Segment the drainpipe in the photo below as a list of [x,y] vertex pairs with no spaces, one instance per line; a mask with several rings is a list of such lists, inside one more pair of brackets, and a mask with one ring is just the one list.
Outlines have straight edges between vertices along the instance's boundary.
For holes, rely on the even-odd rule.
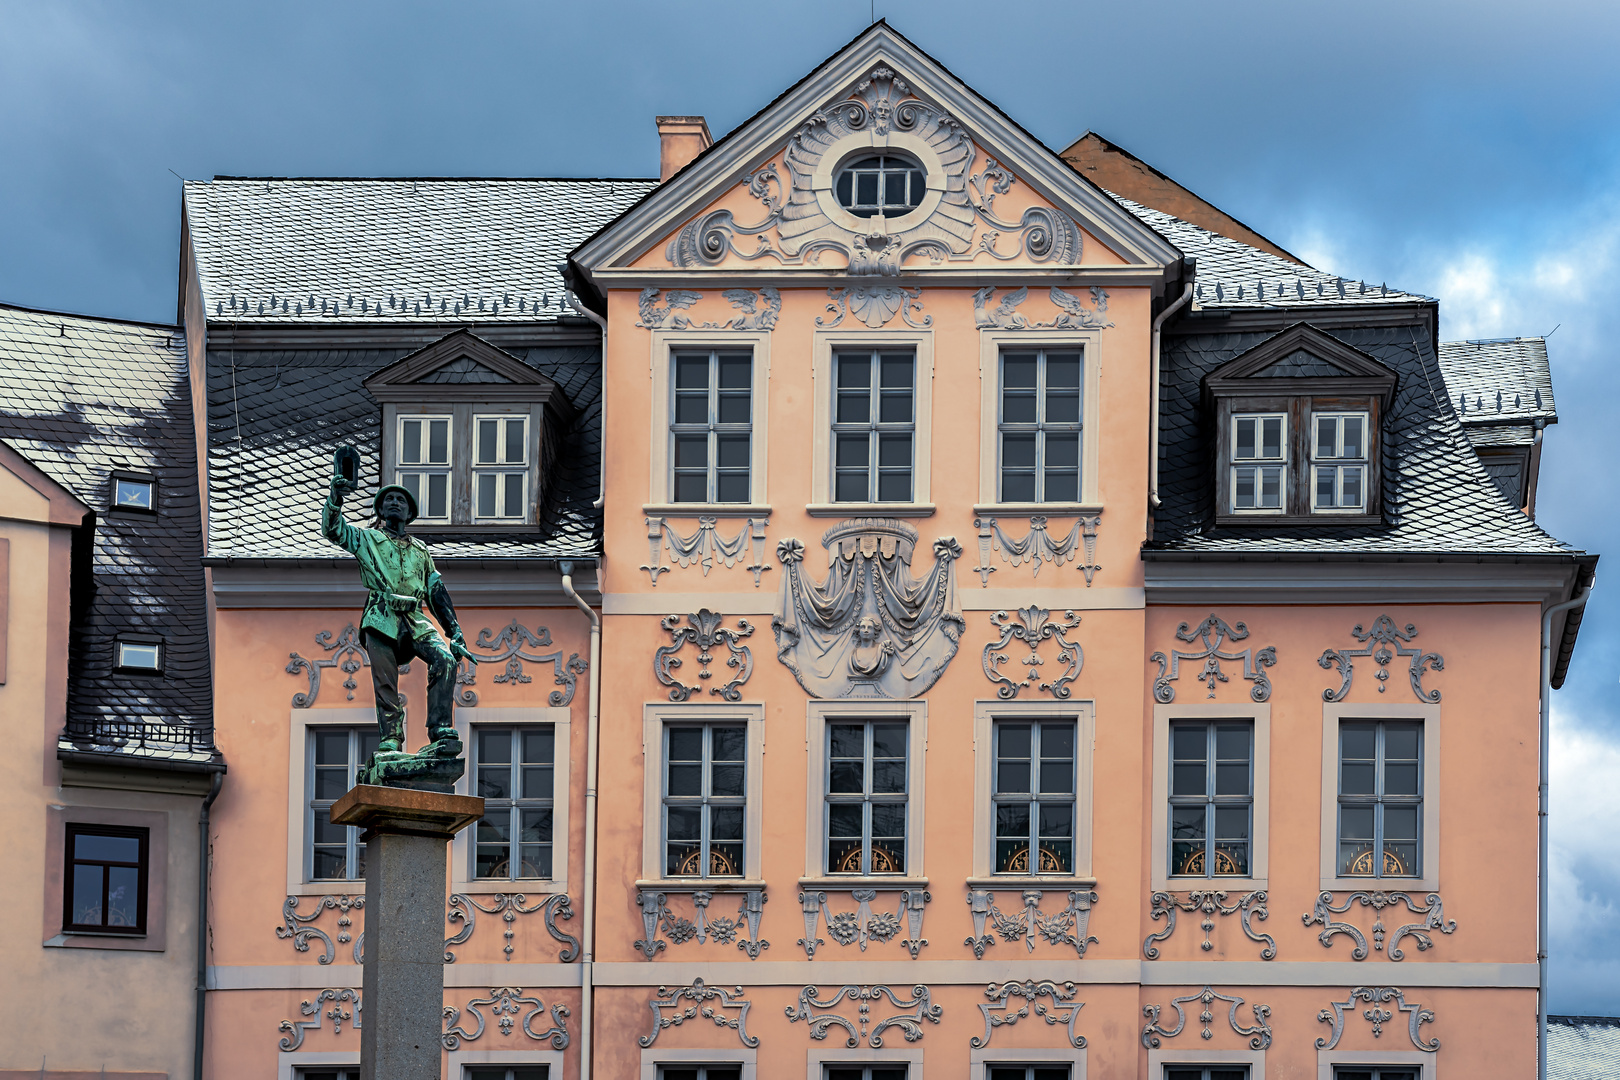
[[1577,592],[1573,599],[1547,608],[1543,613],[1541,629],[1540,678],[1540,750],[1538,807],[1539,829],[1538,852],[1538,913],[1537,936],[1538,982],[1538,1080],[1547,1080],[1548,912],[1548,819],[1550,724],[1551,623],[1557,613],[1584,608],[1596,579]]
[[584,878],[582,908],[582,990],[579,1033],[580,1055],[579,1080],[590,1080],[592,1065],[592,1045],[595,881],[596,873],[596,838],[600,695],[601,616],[579,596],[572,582],[573,562],[558,563],[563,591],[586,616],[591,623],[589,661],[588,696]]
[[1529,517],[1534,520],[1535,515],[1536,495],[1540,464],[1543,434],[1546,424],[1546,420],[1537,420],[1534,425],[1533,444],[1529,456],[1528,473],[1525,505]]
[[1151,343],[1150,436],[1150,470],[1149,499],[1151,508],[1156,509],[1161,506],[1158,491],[1159,465],[1159,441],[1161,328],[1168,319],[1189,302],[1193,294],[1194,284],[1188,281],[1180,298],[1170,305],[1155,318],[1152,325]]
[[[603,361],[603,385],[601,393],[600,424],[604,440],[606,435],[606,408],[607,398],[605,382],[605,371],[607,328],[605,319],[584,305],[577,297],[571,289],[565,289],[565,298],[574,311],[595,323],[601,329]],[[604,447],[599,466],[599,493],[592,505],[594,509],[602,509],[605,499],[605,471],[606,455]]]
[[203,1080],[204,1069],[206,982],[207,975],[208,899],[210,864],[210,810],[221,789],[224,776],[222,769],[211,773],[209,791],[201,805],[199,817],[199,858],[198,911],[196,945],[195,1023],[193,1080]]

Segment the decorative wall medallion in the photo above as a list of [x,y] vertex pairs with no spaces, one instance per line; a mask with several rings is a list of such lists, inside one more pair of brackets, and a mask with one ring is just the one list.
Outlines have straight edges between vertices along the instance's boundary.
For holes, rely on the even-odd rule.
[[[848,1032],[846,1046],[856,1048],[864,1041],[872,1048],[880,1048],[884,1045],[882,1033],[890,1027],[898,1028],[907,1042],[920,1042],[924,1033],[922,1022],[938,1024],[943,1014],[943,1007],[931,1003],[929,988],[920,984],[914,985],[910,999],[902,1001],[888,985],[842,985],[830,999],[821,1000],[818,987],[809,984],[800,991],[797,1006],[785,1009],[789,1022],[806,1021],[811,1040],[825,1040],[831,1027],[840,1026]],[[856,1018],[852,1020],[841,1015],[816,1010],[830,1010],[845,999],[856,1006]],[[906,1011],[880,1018],[873,1016],[874,1007],[887,1012],[890,1007]]]
[[[1027,286],[1008,292],[991,310],[990,306],[996,286],[986,286],[976,291],[973,296],[976,326],[981,329],[1100,329],[1115,326],[1105,318],[1109,296],[1105,289],[1095,286],[1091,288],[1092,307],[1088,309],[1080,299],[1055,285],[1050,287],[1049,299],[1062,313],[1048,322],[1032,322],[1016,309],[1028,298],[1029,290]],[[983,249],[995,254],[990,246]]]
[[670,701],[684,702],[701,689],[702,683],[686,687],[674,677],[673,670],[683,663],[676,654],[690,641],[700,650],[696,658],[701,668],[698,674],[700,681],[713,678],[708,666],[714,661],[713,649],[723,644],[730,653],[726,665],[737,672],[736,676],[724,684],[710,687],[710,693],[732,702],[741,701],[741,686],[746,683],[752,672],[751,648],[737,645],[739,641],[752,635],[754,628],[747,620],[737,619],[737,630],[722,627],[723,615],[705,608],[686,617],[688,626],[680,627],[680,616],[670,615],[661,620],[660,626],[671,635],[671,644],[656,648],[653,665],[655,676],[661,684],[672,688],[669,692]]
[[771,945],[760,937],[759,929],[767,896],[764,888],[741,889],[734,892],[740,899],[736,919],[727,916],[709,917],[707,913],[716,893],[727,891],[723,887],[708,889],[694,888],[689,892],[695,915],[690,919],[677,915],[668,907],[668,892],[637,891],[636,901],[641,910],[646,936],[633,944],[649,960],[667,945],[658,936],[660,931],[678,946],[693,940],[705,945],[711,937],[718,945],[734,944],[754,960]]
[[476,925],[476,913],[500,914],[505,925],[503,954],[509,963],[514,953],[515,920],[517,916],[543,912],[544,926],[549,934],[564,945],[558,956],[559,962],[568,963],[578,958],[581,948],[579,939],[562,931],[556,926],[555,919],[571,920],[573,916],[570,898],[565,894],[553,894],[543,897],[532,906],[525,907],[525,894],[493,894],[487,906],[467,894],[451,894],[448,903],[447,923],[464,923],[461,930],[446,941],[444,959],[447,964],[456,963],[456,957],[450,948],[470,940]]
[[[1040,515],[1031,516],[1029,532],[1020,540],[1014,540],[1003,531],[996,517],[976,518],[974,524],[979,533],[980,565],[972,569],[981,576],[981,587],[987,587],[990,574],[996,571],[991,558],[992,551],[997,551],[1010,566],[1017,566],[1028,560],[1032,565],[1032,576],[1037,578],[1043,561],[1051,561],[1055,567],[1074,560],[1083,574],[1088,588],[1092,585],[1094,574],[1102,568],[1095,564],[1094,557],[1100,514],[1081,514],[1067,536],[1061,541],[1053,539],[1048,530],[1048,518]],[[1084,561],[1076,554],[1082,540],[1084,544]]]
[[994,938],[986,932],[986,923],[1007,943],[1023,941],[1028,952],[1034,952],[1037,937],[1054,946],[1073,945],[1079,958],[1083,958],[1089,944],[1098,942],[1097,937],[1087,935],[1091,910],[1099,895],[1091,890],[1069,890],[1067,906],[1049,915],[1038,909],[1044,894],[1040,889],[1028,889],[1021,892],[1023,909],[1004,914],[995,904],[993,890],[970,890],[968,897],[973,923],[973,935],[963,942],[973,949],[976,959],[982,959],[985,949],[995,944]]
[[1352,657],[1370,656],[1378,666],[1375,676],[1379,694],[1385,693],[1389,676],[1389,665],[1396,655],[1410,657],[1409,674],[1410,685],[1420,701],[1437,704],[1442,698],[1439,689],[1426,691],[1421,683],[1425,670],[1441,671],[1444,667],[1443,657],[1439,654],[1403,646],[1418,635],[1414,624],[1408,623],[1402,631],[1388,615],[1380,615],[1374,620],[1371,630],[1365,630],[1359,623],[1351,631],[1352,636],[1366,645],[1363,649],[1325,650],[1318,662],[1323,669],[1337,668],[1342,677],[1342,684],[1337,691],[1330,688],[1323,690],[1323,700],[1329,702],[1342,702],[1351,688],[1353,673]]
[[913,318],[914,311],[920,314],[922,288],[890,285],[886,286],[858,286],[842,288],[829,287],[826,292],[831,301],[826,305],[827,311],[836,317],[829,320],[818,316],[815,325],[827,328],[838,327],[849,314],[874,330],[886,325],[898,311],[902,315],[907,325],[920,330],[933,325],[932,316],[924,316],[919,320]]
[[748,518],[735,537],[727,539],[718,533],[718,518],[700,515],[696,531],[689,536],[679,534],[664,516],[650,516],[645,519],[648,528],[649,562],[638,569],[649,573],[653,587],[658,584],[659,575],[671,569],[661,564],[661,554],[666,541],[673,562],[684,569],[697,564],[706,578],[717,558],[728,570],[744,560],[746,549],[752,554],[752,562],[744,567],[754,575],[755,588],[759,587],[762,573],[772,569],[764,563],[768,516]]
[[[752,1003],[742,997],[743,988],[735,985],[731,991],[706,986],[703,979],[697,978],[687,987],[670,988],[659,985],[656,998],[648,1000],[656,1022],[649,1034],[638,1038],[638,1044],[644,1049],[652,1046],[661,1032],[670,1027],[677,1027],[700,1016],[712,1022],[715,1026],[736,1031],[742,1044],[749,1048],[758,1048],[759,1038],[747,1034],[746,1017]],[[724,1016],[720,1010],[738,1009],[736,1017]],[[666,1017],[665,1010],[673,1010]]]
[[[1330,1037],[1315,1039],[1315,1046],[1321,1050],[1332,1050],[1337,1046],[1343,1033],[1345,1009],[1354,1010],[1356,1001],[1367,1002],[1367,1006],[1362,1015],[1371,1022],[1374,1038],[1381,1037],[1383,1025],[1396,1017],[1397,1013],[1407,1013],[1409,1039],[1419,1051],[1434,1052],[1440,1048],[1439,1038],[1431,1038],[1426,1042],[1421,1038],[1421,1024],[1434,1022],[1435,1014],[1417,1004],[1406,1004],[1402,990],[1392,987],[1355,987],[1345,1002],[1330,1002],[1331,1012],[1325,1008],[1318,1013],[1319,1022],[1333,1024]],[[1394,1013],[1384,1006],[1392,1000],[1397,1008]]]
[[812,697],[912,699],[929,690],[955,655],[965,623],[957,602],[953,566],[962,549],[952,537],[934,540],[935,565],[927,578],[913,579],[909,567],[918,536],[915,529],[900,520],[864,518],[844,521],[826,531],[821,543],[829,552],[829,574],[820,585],[803,574],[804,545],[793,538],[779,542],[776,555],[785,568],[774,626],[778,658]]
[[[997,684],[997,696],[1005,701],[1015,699],[1021,690],[1032,685],[1060,700],[1069,699],[1071,692],[1068,684],[1078,677],[1084,663],[1084,654],[1080,646],[1067,640],[1064,635],[1071,630],[1077,629],[1081,620],[1073,611],[1066,611],[1063,623],[1050,622],[1050,610],[1033,606],[1016,611],[1016,623],[1012,622],[1005,611],[993,613],[990,617],[991,624],[1001,635],[999,640],[986,645],[982,658],[982,667],[989,681]],[[1054,680],[1037,682],[1038,669],[1046,664],[1038,652],[1038,644],[1049,639],[1056,640],[1059,649],[1057,660],[1063,669]],[[1027,669],[1024,678],[1016,681],[1001,673],[1000,668],[1010,660],[1004,649],[1015,639],[1021,641],[1029,648],[1029,655],[1019,661]]]
[[[469,1032],[462,1021],[463,1011],[451,1006],[445,1006],[443,1011],[445,1027],[440,1043],[448,1050],[457,1050],[463,1041],[475,1041],[485,1033],[485,1018],[480,1007],[487,1007],[496,1021],[502,1036],[510,1036],[515,1026],[532,1040],[550,1040],[553,1049],[564,1050],[569,1046],[570,1035],[566,1028],[566,1017],[571,1013],[567,1006],[558,1003],[550,1006],[551,1026],[537,1033],[532,1026],[534,1019],[547,1013],[546,1005],[537,997],[524,996],[520,987],[499,987],[491,989],[488,997],[470,999],[465,1008],[466,1016],[477,1023]],[[527,1013],[523,1012],[525,1006],[533,1006]]]
[[1170,684],[1178,678],[1181,660],[1205,661],[1196,678],[1206,683],[1209,698],[1214,699],[1217,682],[1228,682],[1230,678],[1221,670],[1221,661],[1242,661],[1242,677],[1253,683],[1249,695],[1254,702],[1266,702],[1272,687],[1263,669],[1276,664],[1276,651],[1273,645],[1258,650],[1222,651],[1221,646],[1227,642],[1248,639],[1249,631],[1242,621],[1231,626],[1212,614],[1194,630],[1186,623],[1180,623],[1175,636],[1185,642],[1202,641],[1203,648],[1197,652],[1172,650],[1168,661],[1164,652],[1156,652],[1148,659],[1159,664],[1159,672],[1154,685],[1154,699],[1163,705],[1175,701],[1175,688]]
[[[1012,1025],[1029,1016],[1032,1010],[1049,1025],[1065,1024],[1068,1041],[1073,1048],[1086,1048],[1086,1037],[1076,1034],[1075,1027],[1083,1002],[1075,1002],[1076,984],[1072,982],[1057,983],[1049,980],[1026,980],[1022,982],[990,983],[985,992],[990,1001],[978,1005],[985,1018],[985,1030],[983,1036],[974,1036],[970,1041],[971,1049],[982,1049],[989,1045],[995,1028]],[[1019,998],[1022,1004],[1014,1010],[1011,1005],[1011,998]],[[1049,999],[1050,1004],[1042,1002],[1041,998]]]
[[1250,1005],[1255,1023],[1251,1026],[1240,1025],[1237,1018],[1238,1008],[1244,1004],[1244,999],[1220,994],[1207,985],[1200,992],[1174,999],[1170,1002],[1177,1015],[1177,1021],[1173,1029],[1165,1029],[1159,1025],[1161,1006],[1154,1004],[1144,1006],[1143,1013],[1149,1020],[1142,1033],[1141,1040],[1144,1047],[1155,1049],[1161,1047],[1161,1038],[1174,1038],[1184,1030],[1187,1020],[1182,1004],[1197,1001],[1200,1005],[1199,1022],[1201,1026],[1200,1037],[1206,1041],[1213,1038],[1211,1027],[1215,1020],[1213,1002],[1218,1001],[1229,1003],[1228,1020],[1234,1032],[1249,1039],[1249,1047],[1254,1050],[1264,1050],[1272,1043],[1272,1030],[1267,1021],[1271,1012],[1270,1007],[1263,1004]]
[[[826,942],[817,936],[820,919],[825,915],[827,934],[840,946],[856,945],[864,952],[869,941],[885,943],[898,937],[913,959],[917,959],[921,948],[928,944],[921,932],[926,905],[931,899],[931,893],[921,889],[900,889],[897,912],[873,912],[872,905],[878,889],[851,889],[851,897],[859,904],[856,911],[833,912],[824,891],[803,892],[799,894],[806,935],[796,943],[805,949],[808,959],[814,959],[817,946]],[[900,937],[903,928],[910,936]]]
[[[307,1032],[321,1027],[324,1019],[332,1022],[334,1035],[341,1035],[343,1023],[352,1021],[351,1028],[357,1032],[361,1029],[361,992],[354,988],[327,988],[321,990],[314,1000],[305,1000],[300,1003],[300,1012],[307,1020],[281,1020],[277,1030],[288,1033],[277,1042],[281,1052],[291,1052],[300,1048]],[[323,1006],[329,1002],[331,1006],[323,1011]],[[346,1003],[352,1003],[352,1008],[346,1007]]]
[[369,660],[354,624],[349,622],[334,640],[331,630],[318,631],[314,640],[329,654],[326,658],[306,659],[296,652],[291,652],[285,669],[288,674],[297,674],[300,670],[307,671],[308,691],[293,694],[292,708],[309,708],[313,706],[321,689],[321,670],[337,667],[345,673],[344,685],[348,700],[354,700],[354,692],[358,686],[354,676],[363,666],[369,667]]
[[1270,935],[1257,933],[1251,925],[1251,917],[1263,921],[1267,919],[1266,891],[1255,891],[1243,894],[1234,904],[1226,905],[1227,891],[1190,891],[1184,900],[1170,893],[1156,892],[1151,895],[1151,917],[1154,922],[1164,918],[1168,921],[1165,929],[1148,936],[1143,942],[1143,956],[1149,960],[1159,959],[1160,951],[1153,943],[1168,940],[1176,930],[1178,910],[1202,914],[1201,928],[1205,936],[1200,947],[1205,952],[1213,950],[1211,934],[1216,916],[1239,915],[1241,927],[1246,937],[1265,946],[1260,954],[1262,960],[1273,960],[1276,955],[1276,942]]
[[678,312],[690,309],[702,297],[702,293],[685,290],[669,290],[664,305],[659,306],[660,290],[652,287],[642,290],[638,302],[640,318],[635,325],[642,328],[676,330],[700,329],[771,330],[776,326],[782,302],[779,290],[772,287],[765,287],[757,291],[739,288],[725,289],[721,295],[740,313],[729,320],[696,322]]
[[1450,936],[1456,929],[1456,920],[1445,920],[1441,896],[1437,893],[1428,893],[1422,906],[1417,904],[1409,894],[1402,892],[1376,892],[1358,891],[1349,893],[1341,904],[1335,904],[1333,892],[1321,892],[1312,912],[1302,914],[1304,926],[1319,924],[1324,927],[1317,937],[1323,946],[1331,948],[1334,936],[1342,934],[1350,937],[1355,943],[1352,953],[1353,960],[1364,960],[1368,955],[1367,940],[1360,930],[1349,923],[1334,921],[1329,916],[1347,912],[1355,902],[1378,913],[1371,931],[1374,950],[1384,950],[1386,931],[1381,914],[1386,907],[1393,910],[1402,903],[1411,913],[1423,916],[1421,921],[1399,926],[1388,941],[1390,960],[1399,962],[1405,958],[1400,946],[1403,937],[1412,936],[1420,952],[1433,946],[1433,939],[1426,931],[1435,930]]
[[[564,689],[549,692],[548,704],[554,708],[570,705],[575,692],[577,677],[588,671],[588,663],[575,652],[564,663],[561,650],[537,655],[522,651],[524,647],[543,648],[553,644],[548,627],[539,626],[532,633],[515,619],[493,637],[491,628],[481,628],[476,640],[476,648],[490,651],[494,655],[478,657],[481,665],[505,662],[504,670],[491,679],[496,684],[528,684],[533,678],[524,672],[524,662],[553,665],[554,684]],[[477,665],[462,660],[457,676],[457,685],[465,688],[457,692],[456,703],[464,707],[477,707],[479,699],[476,692],[468,688],[476,684]]]
[[324,896],[315,901],[314,910],[302,915],[297,910],[302,898],[289,894],[283,904],[283,925],[274,930],[279,940],[292,939],[295,951],[308,953],[310,938],[317,938],[323,942],[323,952],[317,963],[328,966],[336,956],[332,937],[319,928],[311,925],[326,909],[339,911],[336,927],[337,943],[346,944],[351,940],[351,912],[364,909],[365,896],[333,895]]

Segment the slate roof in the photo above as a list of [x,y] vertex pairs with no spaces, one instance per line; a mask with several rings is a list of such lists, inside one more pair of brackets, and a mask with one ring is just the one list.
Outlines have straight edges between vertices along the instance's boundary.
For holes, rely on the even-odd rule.
[[187,181],[183,188],[184,211],[209,319],[246,324],[376,321],[434,323],[474,317],[481,323],[550,321],[567,312],[559,270],[572,248],[659,184],[652,179],[346,179],[217,177],[211,181]]
[[[1470,429],[1470,436],[1478,445],[1483,437],[1499,443],[1503,437],[1528,442],[1534,420],[1556,423],[1557,417],[1545,338],[1536,337],[1478,341],[1443,342],[1439,347],[1439,366],[1462,423]],[[1472,430],[1479,426],[1511,425],[1523,429],[1523,434],[1493,435]]]
[[1620,1074],[1620,1017],[1559,1016],[1549,1015],[1547,1033],[1547,1073],[1549,1080],[1611,1080]]
[[[148,736],[148,751],[165,756],[207,759],[212,756],[211,689],[201,548],[199,498],[185,348],[179,329],[0,306],[0,437],[94,511],[93,588],[86,611],[71,620],[68,663],[68,731],[72,736],[100,733],[102,741],[63,738],[63,749],[138,750],[139,736]],[[114,673],[115,637],[132,632],[161,635],[165,642],[164,672],[160,677]],[[110,511],[113,470],[151,474],[156,480],[157,515]]]

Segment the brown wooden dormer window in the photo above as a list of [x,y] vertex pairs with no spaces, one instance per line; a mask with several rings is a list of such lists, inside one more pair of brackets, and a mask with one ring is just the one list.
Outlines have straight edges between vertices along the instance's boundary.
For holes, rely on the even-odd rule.
[[1204,380],[1216,424],[1215,502],[1218,525],[1372,524],[1382,522],[1379,431],[1395,385],[1395,374],[1373,358],[1306,324],[1295,325],[1228,362]]

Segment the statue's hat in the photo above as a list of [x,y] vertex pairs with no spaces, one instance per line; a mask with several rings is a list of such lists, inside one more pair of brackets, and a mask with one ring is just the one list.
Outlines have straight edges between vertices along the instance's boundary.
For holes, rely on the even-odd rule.
[[418,515],[418,505],[415,497],[409,489],[399,485],[385,485],[378,490],[373,500],[373,510],[376,517],[381,517],[381,504],[385,495],[391,492],[398,492],[404,494],[409,510],[409,515],[406,521],[407,524],[415,520]]

